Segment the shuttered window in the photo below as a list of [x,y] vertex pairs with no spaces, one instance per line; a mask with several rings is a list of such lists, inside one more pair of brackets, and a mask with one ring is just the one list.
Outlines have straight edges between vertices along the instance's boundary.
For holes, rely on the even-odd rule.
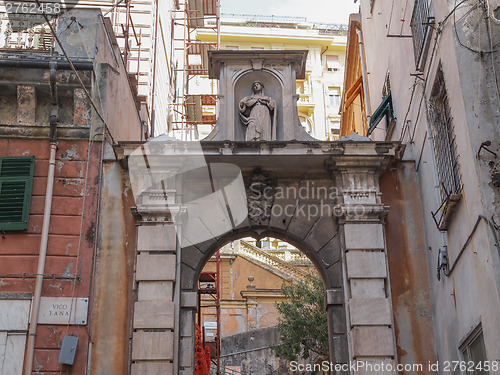
[[35,160],[35,156],[27,157],[0,157],[0,230],[24,230],[28,228],[28,223],[32,189]]

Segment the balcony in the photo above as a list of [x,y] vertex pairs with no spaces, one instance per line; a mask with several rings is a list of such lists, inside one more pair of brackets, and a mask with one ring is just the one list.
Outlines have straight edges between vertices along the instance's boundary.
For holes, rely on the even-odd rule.
[[[9,13],[3,12],[0,8],[0,50],[32,50],[37,52],[46,51],[53,51],[54,47],[54,41],[49,27],[41,14]],[[55,29],[56,27],[57,18],[50,20]]]
[[310,94],[298,94],[300,95],[298,99],[297,105],[299,112],[306,113],[309,117],[314,112],[315,104],[313,101],[313,96]]

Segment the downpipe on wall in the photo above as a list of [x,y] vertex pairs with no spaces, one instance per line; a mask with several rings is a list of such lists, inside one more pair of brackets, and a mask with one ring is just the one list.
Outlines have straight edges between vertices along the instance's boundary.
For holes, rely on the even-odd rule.
[[28,332],[27,351],[25,358],[24,375],[32,375],[34,354],[34,350],[40,303],[47,250],[53,193],[55,166],[57,146],[57,132],[58,112],[57,89],[56,84],[57,62],[51,61],[49,65],[50,69],[50,82],[51,110],[49,118],[50,128],[50,133],[49,137],[50,145],[50,155],[46,189],[45,202],[42,229],[35,288],[31,312],[31,319]]

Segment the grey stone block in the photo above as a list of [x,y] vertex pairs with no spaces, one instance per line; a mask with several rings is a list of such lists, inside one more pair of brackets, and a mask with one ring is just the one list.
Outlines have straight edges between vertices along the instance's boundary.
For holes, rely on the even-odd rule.
[[337,336],[330,336],[330,345],[333,350],[333,361],[336,363],[348,363],[349,359],[348,347],[347,343],[347,339],[345,335],[341,335]]
[[385,278],[387,274],[386,271],[386,262],[385,253],[378,251],[379,252],[359,251],[350,252],[346,253],[347,269],[347,275],[349,279],[356,278]]
[[137,363],[132,363],[131,368],[131,375],[173,375],[173,364],[169,362],[135,362]]
[[318,257],[321,262],[326,268],[330,267],[341,260],[341,248],[340,243],[337,238],[334,238],[323,247],[318,253]]
[[136,281],[174,281],[175,279],[176,256],[168,254],[156,254],[152,255],[146,254],[140,254],[137,256],[136,275]]
[[182,309],[181,311],[180,322],[180,333],[181,337],[190,337],[194,336],[194,314],[193,310],[189,309]]
[[357,327],[353,328],[352,333],[353,356],[356,360],[359,357],[390,357],[394,356],[394,346],[392,329],[388,327],[378,326],[374,327]]
[[180,360],[179,362],[181,367],[188,368],[193,366],[194,362],[194,340],[193,336],[188,338],[181,338],[180,343]]
[[329,317],[329,326],[331,331],[336,334],[346,334],[346,324],[345,309],[343,305],[330,305],[327,309],[327,313]]
[[338,262],[325,269],[325,281],[326,287],[331,289],[336,288],[342,288],[343,284],[343,276],[342,263]]
[[343,296],[342,290],[340,289],[329,289],[327,290],[326,291],[326,304],[329,305],[342,305],[344,301]]
[[182,249],[182,254],[181,258],[183,263],[194,269],[197,267],[204,255],[203,253],[194,246],[189,246],[187,247]]
[[198,296],[197,292],[181,292],[181,307],[188,308],[197,308],[198,304]]
[[192,289],[195,287],[196,279],[195,275],[195,271],[187,265],[181,264],[181,289]]
[[152,302],[136,302],[134,305],[134,314],[133,327],[136,329],[158,329],[162,328],[169,329],[174,327],[174,302],[158,301],[154,301]]
[[299,238],[303,239],[310,231],[313,226],[320,217],[319,207],[312,212],[313,213],[308,212],[310,202],[301,200],[298,203],[292,219],[290,223],[287,231],[294,234]]
[[173,332],[133,332],[132,353],[132,361],[149,360],[173,360],[173,354],[174,336]]
[[173,281],[141,281],[138,285],[138,301],[173,301]]
[[350,282],[351,294],[351,298],[385,298],[386,296],[384,279],[351,279]]
[[361,299],[352,299],[349,301],[350,319],[352,326],[361,325],[391,325],[391,312],[389,300],[386,298],[376,298],[372,299],[368,298],[363,298]]
[[384,243],[383,227],[382,224],[360,224],[346,223],[344,226],[345,240],[346,250],[374,250],[379,249],[381,250],[385,248]]
[[311,231],[306,238],[305,241],[313,250],[318,251],[324,247],[335,235],[337,233],[338,227],[336,223],[334,218],[330,216],[322,216],[316,223]]
[[138,238],[137,251],[176,251],[176,234],[174,225],[162,225],[148,226],[144,225],[138,227]]

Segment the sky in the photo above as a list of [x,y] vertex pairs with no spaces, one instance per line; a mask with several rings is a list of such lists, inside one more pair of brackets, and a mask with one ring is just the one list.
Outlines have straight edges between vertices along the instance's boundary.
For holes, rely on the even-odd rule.
[[359,8],[359,0],[355,5],[354,0],[221,0],[221,13],[250,14],[301,17],[306,17],[308,22],[343,24],[347,24],[348,20],[349,14],[358,12]]

